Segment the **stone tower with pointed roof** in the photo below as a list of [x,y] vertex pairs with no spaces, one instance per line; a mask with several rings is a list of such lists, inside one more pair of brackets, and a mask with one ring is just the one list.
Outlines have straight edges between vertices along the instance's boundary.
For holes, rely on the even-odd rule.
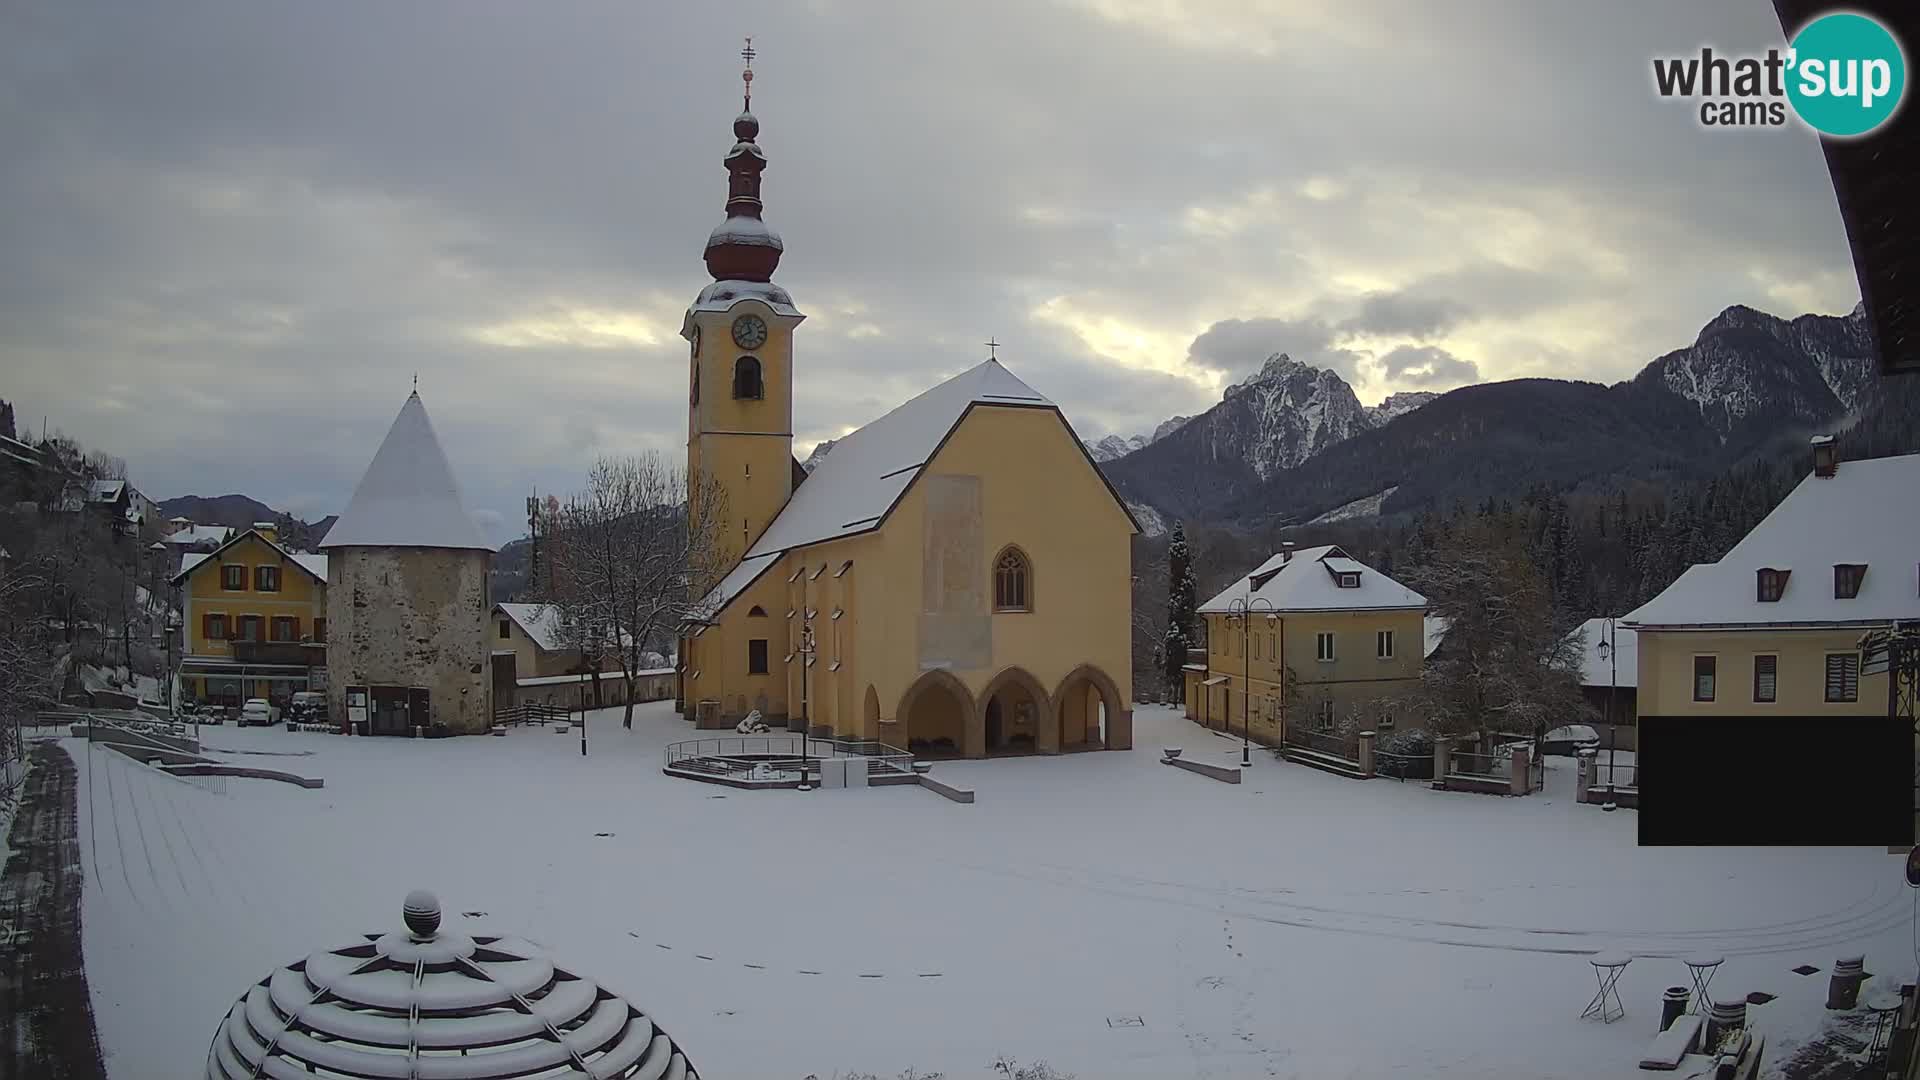
[[330,558],[328,675],[331,715],[342,724],[365,720],[368,733],[405,735],[418,726],[428,732],[481,733],[491,726],[487,630],[492,547],[467,511],[446,458],[417,390],[406,401],[341,515],[320,545]]
[[[707,237],[703,260],[712,279],[686,311],[682,333],[690,345],[688,460],[692,513],[724,515],[725,575],[698,583],[680,643],[676,703],[701,728],[731,727],[748,712],[815,734],[873,739],[927,756],[1044,753],[1131,746],[1131,540],[1138,526],[1054,404],[989,356],[843,438],[810,474],[793,459],[793,337],[804,316],[773,278],[785,245],[764,220],[760,181],[767,164],[749,97],[733,123],[725,220]],[[708,483],[725,494],[708,505]]]

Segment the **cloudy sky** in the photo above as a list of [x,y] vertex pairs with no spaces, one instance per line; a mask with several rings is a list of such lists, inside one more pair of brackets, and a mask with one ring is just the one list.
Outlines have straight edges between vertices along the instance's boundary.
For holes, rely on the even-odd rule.
[[1367,403],[1392,392],[1522,376],[1620,380],[1735,302],[1786,315],[1851,309],[1858,295],[1817,142],[1802,129],[1707,132],[1689,107],[1652,94],[1652,56],[1762,48],[1782,37],[1768,0],[1066,0],[528,3],[107,3],[23,0],[0,9],[0,389],[20,413],[124,458],[149,495],[245,493],[308,518],[339,510],[418,372],[421,391],[477,515],[502,539],[518,534],[524,494],[569,488],[597,455],[685,445],[683,309],[706,281],[700,248],[721,214],[742,34],[754,35],[768,219],[787,240],[779,280],[809,315],[797,345],[796,449],[842,433],[982,357],[991,334],[1010,368],[1062,404],[1083,438],[1133,433],[1206,407],[1274,350],[1342,371]]

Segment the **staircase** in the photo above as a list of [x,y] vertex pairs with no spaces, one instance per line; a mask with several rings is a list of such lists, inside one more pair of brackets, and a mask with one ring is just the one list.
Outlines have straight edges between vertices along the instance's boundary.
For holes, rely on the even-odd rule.
[[1288,744],[1280,749],[1279,754],[1284,760],[1344,777],[1355,779],[1370,779],[1361,769],[1357,762],[1300,745]]

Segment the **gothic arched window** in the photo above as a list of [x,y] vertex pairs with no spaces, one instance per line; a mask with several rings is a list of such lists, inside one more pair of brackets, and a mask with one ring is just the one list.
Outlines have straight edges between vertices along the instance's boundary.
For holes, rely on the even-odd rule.
[[1031,567],[1028,558],[1017,547],[1007,546],[996,558],[994,564],[994,611],[1030,612],[1032,599]]
[[760,361],[752,356],[743,356],[736,360],[733,382],[733,397],[737,399],[762,399],[764,395],[763,390],[762,371]]

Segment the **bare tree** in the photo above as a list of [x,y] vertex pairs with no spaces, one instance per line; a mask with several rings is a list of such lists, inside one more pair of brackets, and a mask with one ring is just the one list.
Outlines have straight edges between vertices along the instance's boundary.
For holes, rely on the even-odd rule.
[[638,672],[645,669],[648,652],[665,647],[689,609],[690,587],[703,591],[731,566],[734,556],[723,540],[725,493],[706,475],[696,482],[697,514],[689,515],[687,469],[665,455],[650,452],[634,457],[600,459],[588,474],[585,488],[568,499],[545,525],[546,581],[535,582],[535,592],[568,648],[579,650],[583,667],[595,668],[605,655],[617,656],[626,688],[623,726],[631,727]]
[[1428,614],[1449,621],[1444,645],[1425,665],[1421,689],[1430,727],[1440,736],[1477,732],[1522,735],[1538,741],[1552,727],[1586,718],[1592,711],[1580,694],[1576,675],[1580,647],[1565,636],[1565,617],[1555,609],[1546,577],[1528,555],[1524,537],[1492,520],[1483,518],[1464,526],[1409,573],[1410,581],[1428,597]]
[[57,688],[55,674],[60,646],[46,613],[50,603],[50,568],[44,555],[8,552],[0,558],[0,767],[0,775],[18,774],[11,766],[24,755],[20,726],[29,722],[36,710],[53,702]]

